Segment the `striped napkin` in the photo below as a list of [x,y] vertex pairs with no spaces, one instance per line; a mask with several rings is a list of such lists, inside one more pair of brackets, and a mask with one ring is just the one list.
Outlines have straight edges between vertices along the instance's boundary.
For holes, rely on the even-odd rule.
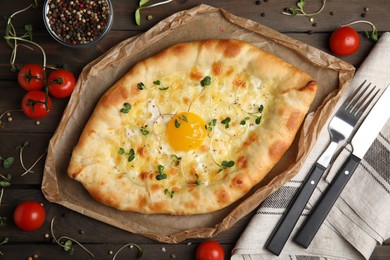
[[[329,135],[327,129],[323,129],[305,164],[295,177],[277,191],[271,195],[261,204],[256,213],[241,236],[232,252],[232,260],[286,259],[290,260],[351,259],[368,259],[377,245],[381,244],[390,237],[390,119],[384,127],[366,154],[324,222],[308,248],[306,249],[294,243],[291,239],[299,228],[315,203],[329,184],[336,172],[352,149],[348,146],[344,147],[336,160],[323,177],[302,214],[291,236],[279,257],[276,256],[264,249],[265,244],[293,196],[303,182],[310,169],[326,146],[329,140]],[[386,32],[382,36],[356,73],[348,89],[349,94],[365,79],[383,90],[390,82],[390,33]],[[341,99],[338,105],[345,101]],[[390,109],[383,112],[390,113]]]

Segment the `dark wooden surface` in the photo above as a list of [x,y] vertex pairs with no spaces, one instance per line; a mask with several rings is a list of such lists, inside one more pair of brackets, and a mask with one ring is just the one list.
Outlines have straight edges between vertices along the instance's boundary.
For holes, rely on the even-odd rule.
[[[188,259],[194,259],[197,245],[206,239],[190,239],[178,244],[161,244],[139,235],[129,233],[87,217],[58,205],[50,203],[45,199],[40,189],[44,164],[44,160],[39,161],[33,172],[21,177],[23,170],[20,165],[17,147],[27,140],[31,145],[24,152],[25,163],[28,167],[44,152],[51,137],[57,126],[68,100],[55,99],[53,111],[37,125],[35,120],[28,119],[20,111],[12,112],[13,120],[0,129],[0,157],[15,156],[15,164],[9,169],[0,168],[0,174],[12,173],[11,187],[5,189],[0,210],[0,216],[8,217],[10,223],[5,227],[0,228],[0,242],[7,236],[10,242],[0,246],[0,251],[4,254],[0,259],[26,259],[35,255],[42,259],[82,259],[89,258],[88,254],[76,245],[73,256],[51,242],[51,238],[46,238],[44,234],[50,234],[50,220],[56,216],[55,229],[56,236],[65,235],[78,240],[94,253],[97,259],[111,259],[110,251],[114,252],[127,243],[136,243],[145,249],[144,259]],[[66,64],[77,76],[84,66],[124,39],[144,32],[161,20],[178,11],[194,7],[202,3],[223,8],[236,15],[248,18],[330,53],[328,42],[329,34],[340,25],[356,20],[362,19],[362,14],[366,13],[364,19],[371,21],[376,25],[380,33],[390,30],[390,1],[386,0],[365,1],[361,0],[337,1],[329,1],[321,14],[314,17],[314,24],[306,17],[289,17],[281,14],[284,8],[295,6],[296,0],[262,0],[259,5],[253,0],[210,0],[206,1],[194,0],[175,0],[167,5],[142,11],[141,26],[136,26],[134,19],[134,12],[138,5],[138,0],[113,0],[115,18],[112,29],[106,38],[94,47],[82,50],[63,47],[51,38],[43,24],[41,8],[30,10],[17,18],[14,22],[18,30],[22,30],[25,24],[32,24],[34,40],[46,50],[48,65]],[[3,39],[6,20],[0,19],[0,112],[20,109],[20,102],[25,92],[18,86],[15,73],[10,71],[9,59],[11,52]],[[47,212],[46,221],[40,229],[32,232],[20,231],[12,221],[12,215],[17,203],[27,200],[36,200],[42,202]],[[214,238],[224,246],[229,259],[231,250],[253,214],[249,214],[230,229]],[[361,46],[357,53],[342,59],[358,67],[375,44],[363,37],[363,31],[371,29],[365,25],[355,27],[361,35]],[[14,12],[30,4],[31,0],[0,0],[0,16],[8,16]],[[42,59],[40,52],[20,48],[17,63],[41,63]],[[371,259],[390,259],[390,244],[385,243],[374,251]],[[116,259],[135,259],[135,250],[125,249]],[[321,5],[321,1],[307,1],[307,10],[317,10]],[[153,15],[151,22],[146,19],[147,15]],[[5,115],[2,121],[7,121]]]

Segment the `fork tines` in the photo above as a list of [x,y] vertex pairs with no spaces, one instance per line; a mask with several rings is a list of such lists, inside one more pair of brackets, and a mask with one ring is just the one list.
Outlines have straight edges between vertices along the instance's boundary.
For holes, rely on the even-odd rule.
[[[376,96],[379,93],[380,89],[376,89],[376,86],[370,88],[371,84],[372,83],[368,83],[364,88],[365,83],[366,84],[367,80],[364,80],[361,84],[349,97],[346,103],[347,103],[346,110],[350,112],[350,113],[354,115],[361,114],[366,110],[369,105]],[[368,93],[366,93],[368,89],[370,89]],[[375,92],[373,91],[376,90]]]

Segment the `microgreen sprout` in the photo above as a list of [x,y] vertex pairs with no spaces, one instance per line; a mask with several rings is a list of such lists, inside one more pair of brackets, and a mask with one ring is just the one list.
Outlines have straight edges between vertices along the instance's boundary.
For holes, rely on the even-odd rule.
[[140,130],[141,134],[145,136],[149,134],[149,130],[147,130],[147,126],[144,126],[140,128]]
[[129,111],[130,111],[132,107],[131,104],[130,104],[127,102],[123,104],[123,108],[120,109],[120,112],[123,113],[129,113]]
[[182,125],[181,124],[179,120],[183,121],[188,123],[188,120],[186,116],[184,115],[180,115],[182,116],[178,116],[177,115],[178,119],[175,119],[174,123],[176,128],[178,128]]
[[10,168],[14,162],[14,157],[10,157],[12,156],[4,158],[0,156],[0,160],[2,163],[2,167],[6,169]]
[[207,76],[203,78],[200,82],[200,83],[202,87],[209,86],[211,83],[211,77],[209,76]]
[[29,168],[25,169],[25,172],[20,175],[23,176],[30,172],[34,172],[32,170],[39,161],[45,156],[47,152],[46,151],[39,157],[38,158]]
[[[6,237],[0,242],[0,246],[8,243],[9,239],[10,238]],[[0,250],[0,255],[3,256],[4,255]]]
[[138,84],[137,82],[137,88],[140,90],[144,90],[145,88],[145,86],[143,82],[139,82]]
[[244,119],[240,121],[240,125],[246,125],[246,122],[251,118],[249,117],[245,117]]
[[359,21],[354,21],[350,23],[340,26],[341,27],[349,26],[360,23],[363,23],[367,24],[371,26],[371,30],[370,32],[366,31],[365,30],[365,34],[367,38],[373,40],[371,41],[377,42],[379,38],[378,36],[378,32],[376,27],[372,22],[364,20],[357,20]]
[[91,252],[79,242],[76,240],[72,238],[66,236],[62,236],[58,238],[55,237],[54,230],[54,223],[55,217],[53,217],[51,221],[51,227],[50,225],[51,234],[53,238],[53,241],[60,246],[67,252],[68,252],[72,255],[74,251],[74,247],[73,243],[75,243],[78,245],[89,254],[93,257],[95,257],[93,253]]
[[164,91],[169,89],[169,87],[163,86],[160,80],[157,80],[153,81],[153,84],[159,86],[160,86],[159,89],[160,90]]
[[227,161],[225,160],[220,163],[222,164],[217,165],[220,167],[218,172],[220,172],[228,168],[230,168],[234,166],[235,164],[235,162],[231,160],[232,161]]
[[229,117],[228,117],[221,121],[222,124],[224,124],[226,129],[230,127],[231,118]]
[[117,250],[112,259],[113,260],[115,260],[120,251],[121,251],[127,247],[129,247],[131,249],[135,247],[137,250],[137,258],[141,258],[143,254],[143,249],[138,245],[133,243],[129,243],[123,246],[119,249]]
[[[32,40],[32,30],[33,30],[31,25],[25,25],[26,34],[22,35],[17,35],[16,30],[12,22],[15,16],[32,8],[38,8],[38,0],[33,0],[31,4],[25,8],[14,13],[8,18],[6,28],[4,39],[8,42],[7,43],[12,49],[11,57],[10,58],[11,70],[16,71],[18,67],[15,64],[17,54],[17,50],[20,45],[24,46],[30,49],[33,49],[23,43],[25,43],[36,46],[41,52],[43,57],[43,73],[45,79],[46,69],[46,54],[43,48],[37,43]],[[44,103],[47,110],[49,109],[49,101],[48,88],[49,87],[45,86],[45,93],[46,97]],[[23,44],[18,43],[22,42]]]
[[[7,176],[0,174],[0,188],[1,186],[0,195],[0,207],[1,205],[4,192],[4,188],[11,186],[11,174],[7,174]],[[8,222],[6,217],[0,216],[0,227],[2,227],[6,226]]]
[[167,178],[167,176],[164,172],[164,166],[160,165],[158,165],[158,175],[156,175],[156,179],[159,180],[159,181]]
[[171,198],[175,197],[174,196],[174,190],[169,191],[168,189],[164,189],[164,194],[167,195]]
[[[2,197],[3,199],[4,189],[5,187],[9,187],[11,184],[10,185],[10,180],[11,176],[10,175],[6,177],[0,174],[0,177],[4,180],[0,181],[0,188],[1,186],[0,195],[0,205],[1,207]],[[6,217],[0,216],[0,228],[5,226],[7,225],[8,221]]]
[[205,125],[206,130],[208,131],[212,131],[215,126],[216,126],[217,120],[218,119],[212,119],[211,121],[206,124],[208,125]]
[[182,159],[183,158],[178,156],[174,154],[170,156],[174,159],[173,160],[172,162],[175,166],[179,166]]
[[281,13],[285,15],[302,16],[313,16],[317,15],[322,12],[325,7],[326,3],[326,0],[322,0],[322,4],[321,8],[317,11],[313,13],[307,13],[304,9],[305,4],[305,0],[298,0],[296,4],[296,7],[291,7],[286,10],[288,10],[287,12],[285,11]]
[[142,23],[141,22],[140,11],[143,9],[155,7],[161,5],[166,4],[172,1],[173,0],[168,0],[160,2],[150,5],[145,5],[150,1],[148,0],[140,0],[139,3],[139,7],[136,9],[135,14],[135,21],[138,26]]
[[[8,174],[5,176],[1,174],[0,175],[0,187],[3,188],[9,187],[11,184],[11,176],[12,178],[11,174]],[[3,196],[0,196],[0,205],[1,203],[1,197]]]
[[130,152],[126,152],[124,148],[120,147],[118,151],[118,154],[122,155],[126,155],[128,156],[127,158],[128,162],[130,162],[134,160],[135,158],[135,153],[134,149],[131,148],[129,151]]
[[196,179],[195,183],[198,187],[201,183],[201,181],[199,179],[199,175],[197,174],[195,174]]
[[29,173],[29,172],[34,173],[34,171],[30,170],[27,169],[24,164],[23,156],[23,152],[25,148],[29,146],[29,142],[27,141],[26,141],[21,145],[20,145],[15,148],[19,149],[19,157],[22,168]]
[[[258,111],[251,113],[247,113],[251,116],[255,117],[255,122],[257,125],[261,123],[264,107],[263,105],[260,105],[257,110]],[[245,117],[240,123],[241,125],[245,125],[247,120],[251,119],[249,117]]]

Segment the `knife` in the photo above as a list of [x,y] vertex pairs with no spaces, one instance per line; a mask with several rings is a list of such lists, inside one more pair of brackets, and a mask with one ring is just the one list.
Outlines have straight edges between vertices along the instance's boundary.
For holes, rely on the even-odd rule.
[[367,116],[353,137],[351,143],[353,150],[342,166],[339,170],[329,186],[320,199],[316,204],[298,231],[294,239],[294,241],[305,248],[309,246],[312,240],[345,186],[349,180],[365,154],[389,118],[388,105],[390,102],[390,87],[387,87]]

